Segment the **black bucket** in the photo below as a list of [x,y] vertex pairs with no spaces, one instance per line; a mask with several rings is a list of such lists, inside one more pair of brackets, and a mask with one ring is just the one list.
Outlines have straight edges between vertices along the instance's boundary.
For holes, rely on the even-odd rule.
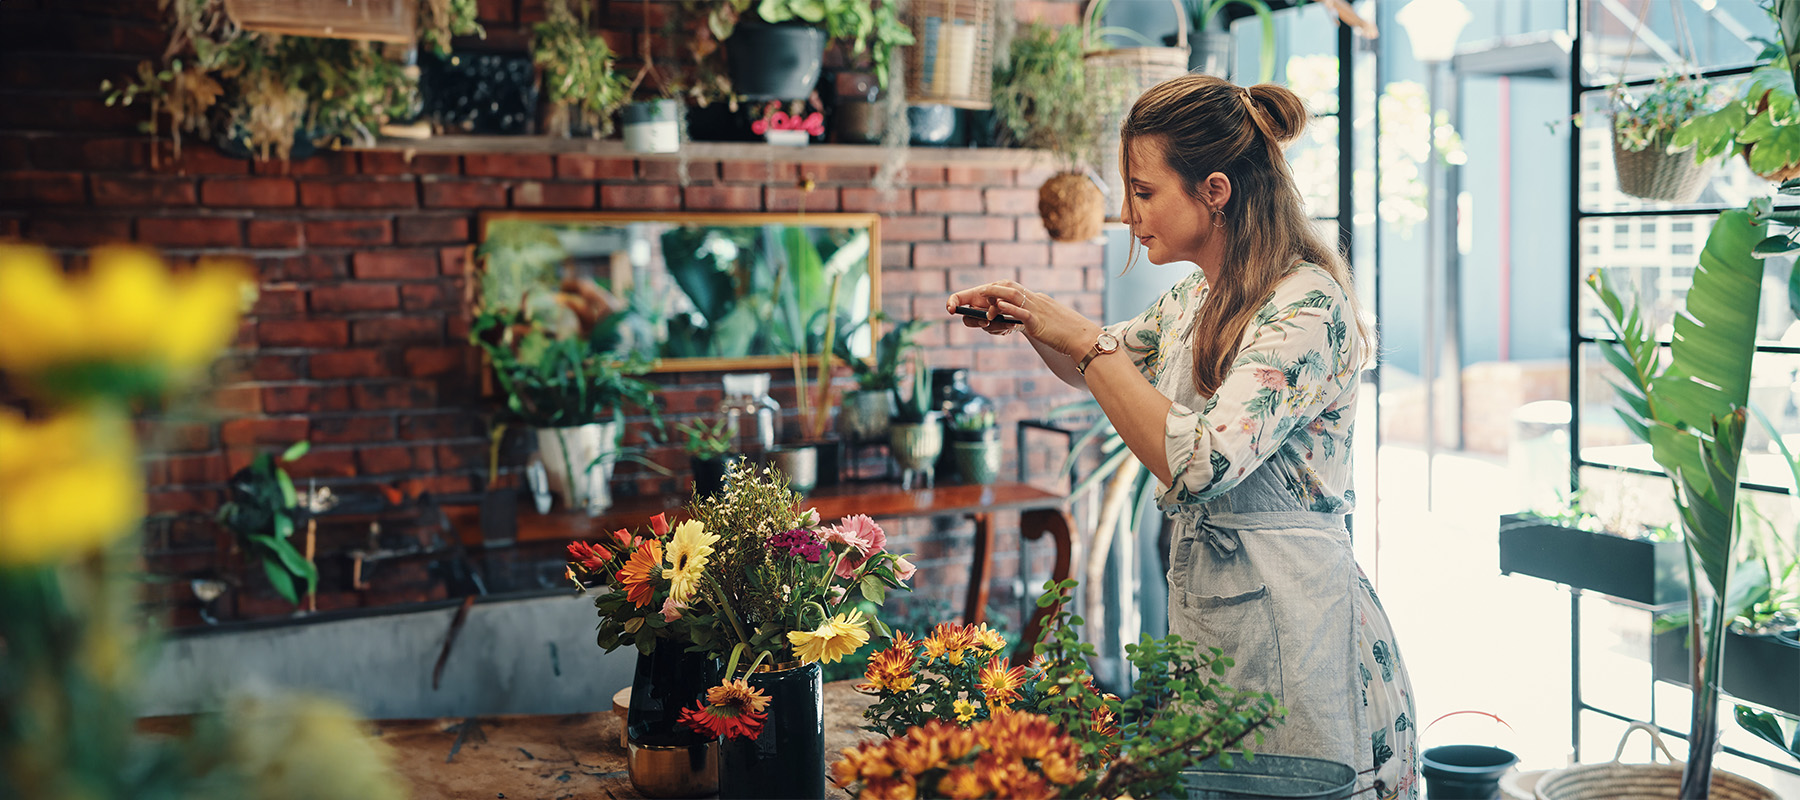
[[1516,755],[1501,748],[1477,745],[1446,745],[1425,749],[1421,759],[1421,770],[1426,786],[1426,797],[1431,800],[1496,800],[1502,796],[1498,781],[1518,760]]
[[1355,784],[1355,771],[1351,766],[1337,762],[1307,757],[1265,754],[1257,755],[1254,760],[1233,752],[1231,768],[1222,767],[1216,755],[1181,773],[1181,779],[1187,800],[1343,800],[1352,797]]

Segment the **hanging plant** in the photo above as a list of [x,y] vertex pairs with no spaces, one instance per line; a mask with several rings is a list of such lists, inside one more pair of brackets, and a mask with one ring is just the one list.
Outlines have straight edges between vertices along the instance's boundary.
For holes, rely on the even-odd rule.
[[1013,40],[1007,62],[994,70],[994,111],[1016,145],[1049,150],[1060,162],[1061,170],[1040,187],[1039,210],[1048,234],[1057,241],[1081,241],[1097,236],[1105,216],[1105,195],[1088,173],[1105,156],[1099,151],[1110,117],[1097,111],[1125,104],[1124,82],[1104,71],[1088,70],[1083,61],[1081,30],[1072,26],[1053,28],[1035,24]]
[[1705,82],[1680,74],[1668,74],[1659,79],[1642,98],[1635,98],[1617,87],[1610,94],[1614,109],[1612,125],[1615,168],[1621,191],[1638,198],[1685,203],[1694,202],[1712,176],[1715,154],[1698,153],[1692,143],[1680,144],[1675,134],[1685,121],[1710,112],[1717,105],[1711,102],[1712,87]]
[[1693,146],[1696,162],[1735,152],[1743,157],[1753,172],[1770,181],[1779,182],[1800,177],[1800,119],[1795,113],[1800,101],[1796,94],[1793,71],[1800,42],[1800,3],[1795,0],[1776,0],[1770,11],[1782,41],[1767,42],[1758,59],[1759,66],[1745,78],[1735,98],[1714,112],[1695,116],[1682,122],[1672,138],[1675,147]]
[[595,138],[609,136],[613,128],[612,116],[629,98],[631,80],[613,69],[615,56],[605,39],[590,30],[591,3],[582,0],[579,19],[569,8],[566,0],[552,0],[547,5],[547,20],[534,26],[533,60],[542,70],[543,90],[552,105],[550,129],[566,137],[578,128]]

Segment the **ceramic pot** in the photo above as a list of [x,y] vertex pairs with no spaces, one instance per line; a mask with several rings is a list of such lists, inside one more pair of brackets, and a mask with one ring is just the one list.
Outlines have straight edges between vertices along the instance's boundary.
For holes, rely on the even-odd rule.
[[752,101],[805,99],[810,95],[819,78],[826,39],[824,30],[815,26],[799,23],[768,24],[753,15],[746,15],[740,21],[726,45],[729,70],[733,88],[741,98]]
[[720,743],[719,790],[720,798],[823,798],[825,790],[825,758],[821,667],[815,663],[784,670],[762,671],[748,675],[747,683],[770,697],[766,720],[757,737],[726,739]]
[[934,487],[936,461],[943,449],[944,436],[941,424],[941,414],[929,411],[921,423],[891,421],[889,427],[889,442],[891,451],[902,472],[902,490],[911,490],[914,474],[923,474],[927,488]]
[[692,731],[678,722],[682,709],[694,705],[719,679],[719,667],[709,654],[685,652],[686,641],[663,640],[652,654],[639,653],[628,706],[626,730],[628,772],[635,788],[648,797],[666,798],[706,796],[718,791],[717,739]]
[[881,440],[885,438],[893,409],[890,392],[886,390],[857,390],[844,393],[839,418],[840,429],[849,443],[855,444]]
[[604,422],[564,428],[536,429],[539,452],[548,480],[550,490],[561,499],[565,509],[583,511],[595,516],[611,506],[609,483],[613,471],[618,429],[617,422]]
[[650,100],[626,105],[621,111],[622,137],[627,151],[637,153],[671,153],[679,151],[680,135],[678,107],[676,101],[665,99]]
[[812,491],[818,484],[818,451],[811,445],[783,445],[769,451],[769,462],[787,476],[789,485],[794,491],[803,495]]
[[959,441],[953,442],[951,448],[958,476],[966,483],[981,485],[990,485],[996,482],[1001,465],[1003,450],[1001,443],[996,439],[992,441],[969,442]]

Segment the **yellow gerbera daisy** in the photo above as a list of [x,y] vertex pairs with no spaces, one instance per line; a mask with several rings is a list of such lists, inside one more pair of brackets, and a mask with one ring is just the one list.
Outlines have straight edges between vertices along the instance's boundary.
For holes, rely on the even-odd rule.
[[39,564],[75,558],[131,532],[144,512],[143,480],[138,466],[129,423],[122,417],[87,411],[70,412],[33,422],[8,409],[0,406],[0,566]]
[[720,536],[705,531],[704,523],[696,520],[689,520],[676,527],[666,555],[668,569],[666,573],[671,582],[671,595],[677,603],[687,603],[700,584],[707,563]]
[[834,663],[858,649],[868,641],[869,635],[866,629],[866,619],[860,611],[852,611],[833,617],[813,632],[793,631],[788,633],[788,638],[798,658],[804,663],[823,662]]

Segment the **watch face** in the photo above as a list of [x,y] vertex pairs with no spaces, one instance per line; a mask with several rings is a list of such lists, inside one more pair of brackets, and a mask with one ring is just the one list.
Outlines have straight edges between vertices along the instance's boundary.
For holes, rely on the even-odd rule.
[[1118,348],[1120,343],[1116,335],[1109,331],[1102,331],[1097,338],[1096,346],[1100,351],[1109,353],[1114,351]]

